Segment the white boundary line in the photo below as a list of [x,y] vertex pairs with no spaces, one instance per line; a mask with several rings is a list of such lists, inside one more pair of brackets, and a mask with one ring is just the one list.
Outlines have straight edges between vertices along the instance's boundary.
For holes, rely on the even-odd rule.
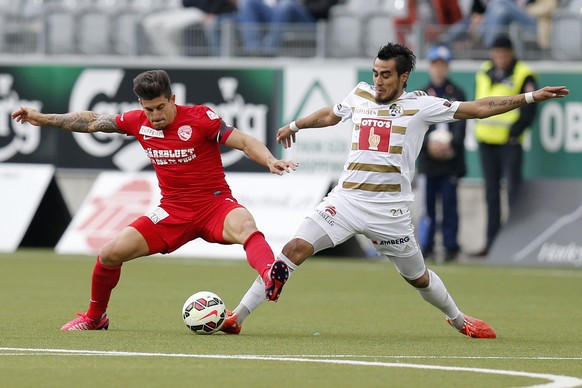
[[[515,376],[543,379],[550,382],[545,384],[529,386],[526,388],[572,388],[582,386],[582,379],[575,377],[549,374],[507,370],[500,370],[484,368],[476,368],[432,365],[365,361],[319,358],[324,356],[279,356],[257,355],[210,355],[175,353],[124,352],[118,351],[104,351],[57,349],[14,348],[0,347],[0,351],[5,351],[11,353],[0,353],[0,355],[24,355],[29,353],[43,355],[53,354],[64,355],[107,356],[150,357],[165,357],[211,359],[223,359],[246,360],[314,363],[361,366],[404,368],[434,370],[456,371]],[[433,357],[412,356],[408,358],[447,358],[448,357]],[[333,358],[356,357],[347,355],[329,356]],[[464,358],[471,359],[481,357],[454,357],[460,359]],[[394,356],[393,358],[407,358],[406,356]],[[533,359],[550,359],[552,358],[531,358]],[[368,356],[374,359],[375,356]],[[497,357],[502,359],[507,357]],[[390,356],[381,356],[386,357],[391,358]],[[577,360],[579,358],[571,358]]]

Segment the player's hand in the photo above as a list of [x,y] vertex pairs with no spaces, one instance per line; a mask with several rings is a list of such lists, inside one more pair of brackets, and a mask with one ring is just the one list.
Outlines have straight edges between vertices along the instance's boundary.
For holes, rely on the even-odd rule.
[[554,98],[563,98],[569,94],[571,91],[564,86],[547,86],[533,92],[533,97],[535,102],[540,102],[548,100]]
[[27,122],[33,125],[39,126],[43,124],[39,120],[41,115],[38,111],[32,108],[25,107],[21,107],[17,110],[11,114],[12,119],[20,123],[25,123]]
[[284,172],[291,173],[289,172],[294,171],[298,168],[298,163],[292,161],[284,160],[280,160],[274,159],[268,163],[268,166],[271,172],[278,175],[283,175]]
[[285,149],[290,148],[292,144],[296,142],[296,132],[294,132],[290,129],[289,125],[284,125],[286,126],[282,127],[278,130],[276,139],[278,144],[282,144]]

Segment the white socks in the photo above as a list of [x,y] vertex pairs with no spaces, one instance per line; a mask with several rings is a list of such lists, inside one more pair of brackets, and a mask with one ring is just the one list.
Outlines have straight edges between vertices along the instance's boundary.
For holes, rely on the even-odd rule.
[[429,275],[429,285],[425,288],[416,288],[422,298],[442,311],[451,321],[458,330],[462,329],[464,317],[460,310],[459,310],[450,294],[449,294],[442,281],[435,272],[428,269]]
[[[243,297],[237,307],[233,312],[237,314],[237,323],[241,324],[248,315],[262,304],[266,300],[265,291],[265,285],[263,281],[260,277],[257,277],[249,289]],[[289,277],[292,273],[298,266],[290,261],[286,256],[281,253],[276,258],[285,262],[289,269]]]

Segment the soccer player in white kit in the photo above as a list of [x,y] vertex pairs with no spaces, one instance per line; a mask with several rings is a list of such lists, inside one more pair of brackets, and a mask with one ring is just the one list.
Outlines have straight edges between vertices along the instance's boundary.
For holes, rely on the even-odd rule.
[[[405,46],[389,43],[380,49],[373,65],[373,86],[361,81],[339,104],[320,109],[279,129],[276,140],[286,148],[291,147],[300,129],[328,127],[350,119],[353,123],[351,150],[337,185],[304,221],[294,236],[284,247],[277,258],[286,262],[291,272],[316,252],[341,244],[356,234],[361,233],[372,241],[378,253],[389,258],[405,280],[418,290],[422,298],[443,312],[448,322],[461,333],[474,338],[496,338],[495,331],[484,321],[470,317],[460,311],[438,275],[426,267],[425,262],[415,238],[410,208],[413,199],[412,182],[416,161],[429,125],[463,119],[483,118],[503,113],[530,103],[565,97],[570,92],[564,87],[545,87],[530,93],[499,97],[490,97],[468,102],[453,102],[428,95],[421,91],[405,92],[407,81],[415,66],[416,56]],[[229,313],[221,330],[230,334],[239,334],[243,320],[265,300],[264,285],[258,277],[234,311]]]

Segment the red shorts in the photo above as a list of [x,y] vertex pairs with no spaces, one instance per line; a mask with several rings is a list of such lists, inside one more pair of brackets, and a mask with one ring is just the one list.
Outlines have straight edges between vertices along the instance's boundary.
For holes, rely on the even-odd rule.
[[237,208],[245,208],[230,196],[220,196],[211,198],[200,206],[187,211],[182,207],[174,207],[170,205],[160,206],[151,213],[140,217],[129,225],[135,228],[145,239],[149,248],[149,254],[173,252],[188,242],[198,238],[214,243],[228,244],[223,238],[224,220],[231,211]]

